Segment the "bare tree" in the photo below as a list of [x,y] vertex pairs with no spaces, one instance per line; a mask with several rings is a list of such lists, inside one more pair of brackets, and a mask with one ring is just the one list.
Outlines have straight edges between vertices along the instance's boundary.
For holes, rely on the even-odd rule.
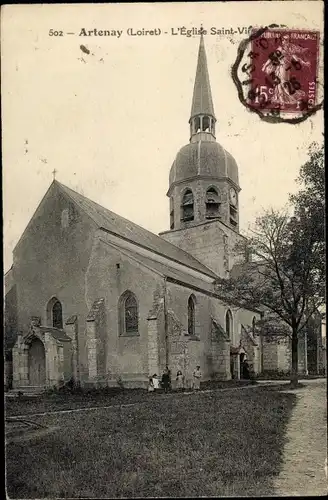
[[295,386],[298,382],[298,342],[300,334],[312,316],[324,302],[324,276],[322,272],[322,268],[319,264],[322,257],[321,249],[317,239],[317,231],[309,218],[300,214],[291,217],[286,213],[270,210],[256,220],[255,226],[250,232],[249,237],[236,246],[235,251],[244,255],[251,255],[252,259],[234,267],[228,280],[217,280],[217,291],[228,300],[235,300],[245,307],[266,310],[269,314],[263,319],[266,326],[267,334],[275,335],[290,335],[292,352],[291,383]]

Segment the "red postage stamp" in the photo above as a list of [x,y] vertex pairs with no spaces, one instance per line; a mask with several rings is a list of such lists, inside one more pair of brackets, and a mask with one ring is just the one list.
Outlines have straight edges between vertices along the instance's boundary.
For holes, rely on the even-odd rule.
[[244,65],[242,69],[248,76],[249,89],[247,97],[247,105],[252,108],[273,113],[297,113],[309,111],[317,105],[317,76],[319,60],[319,32],[304,30],[267,29],[254,32],[255,36],[250,40],[249,65]]

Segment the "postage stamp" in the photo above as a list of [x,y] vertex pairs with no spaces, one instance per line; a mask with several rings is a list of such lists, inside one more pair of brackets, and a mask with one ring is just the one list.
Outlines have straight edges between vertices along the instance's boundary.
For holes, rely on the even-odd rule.
[[319,58],[319,45],[320,37],[319,32],[308,30],[296,30],[276,27],[273,25],[268,27],[253,29],[248,40],[244,40],[240,47],[234,70],[237,70],[235,74],[235,82],[239,88],[239,95],[244,105],[268,121],[272,121],[277,118],[281,121],[299,122],[305,119],[322,106],[320,101],[318,76]]

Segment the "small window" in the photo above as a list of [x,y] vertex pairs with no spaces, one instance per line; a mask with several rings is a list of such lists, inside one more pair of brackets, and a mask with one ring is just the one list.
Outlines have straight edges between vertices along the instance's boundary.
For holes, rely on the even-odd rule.
[[61,303],[58,301],[57,300],[54,304],[52,309],[53,325],[54,328],[62,329],[63,327],[62,308]]
[[137,301],[135,296],[132,292],[126,291],[121,297],[119,303],[120,335],[138,335],[138,306]]
[[188,334],[194,336],[195,334],[195,300],[193,296],[190,296],[188,300]]
[[230,309],[226,312],[225,323],[225,327],[226,333],[229,339],[231,339],[232,331],[232,314],[230,310]]
[[256,334],[256,319],[257,318],[253,317],[252,324],[252,333],[254,337]]
[[61,214],[61,224],[62,228],[67,228],[69,225],[69,209],[67,208],[63,210]]
[[194,200],[192,191],[190,189],[186,190],[183,196],[181,208],[181,220],[184,221],[190,221],[194,220]]
[[219,216],[219,207],[220,209],[219,196],[217,190],[213,187],[212,187],[207,190],[206,195],[206,218],[208,219],[215,218]]
[[47,326],[51,326],[55,328],[62,329],[63,329],[63,318],[62,305],[60,301],[55,297],[54,297],[48,302],[46,310],[47,318]]

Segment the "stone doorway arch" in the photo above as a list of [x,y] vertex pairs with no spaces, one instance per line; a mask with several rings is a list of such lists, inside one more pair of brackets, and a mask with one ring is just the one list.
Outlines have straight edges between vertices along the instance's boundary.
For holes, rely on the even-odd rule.
[[43,342],[39,338],[35,337],[31,342],[29,346],[28,353],[28,371],[29,385],[34,386],[46,386],[46,361],[45,348]]
[[32,325],[29,331],[26,335],[19,334],[13,349],[13,382],[14,388],[33,386],[51,387],[61,385],[65,380],[69,380],[73,374],[73,369],[71,365],[72,353],[72,338],[67,335],[64,330],[49,327],[45,327]]

